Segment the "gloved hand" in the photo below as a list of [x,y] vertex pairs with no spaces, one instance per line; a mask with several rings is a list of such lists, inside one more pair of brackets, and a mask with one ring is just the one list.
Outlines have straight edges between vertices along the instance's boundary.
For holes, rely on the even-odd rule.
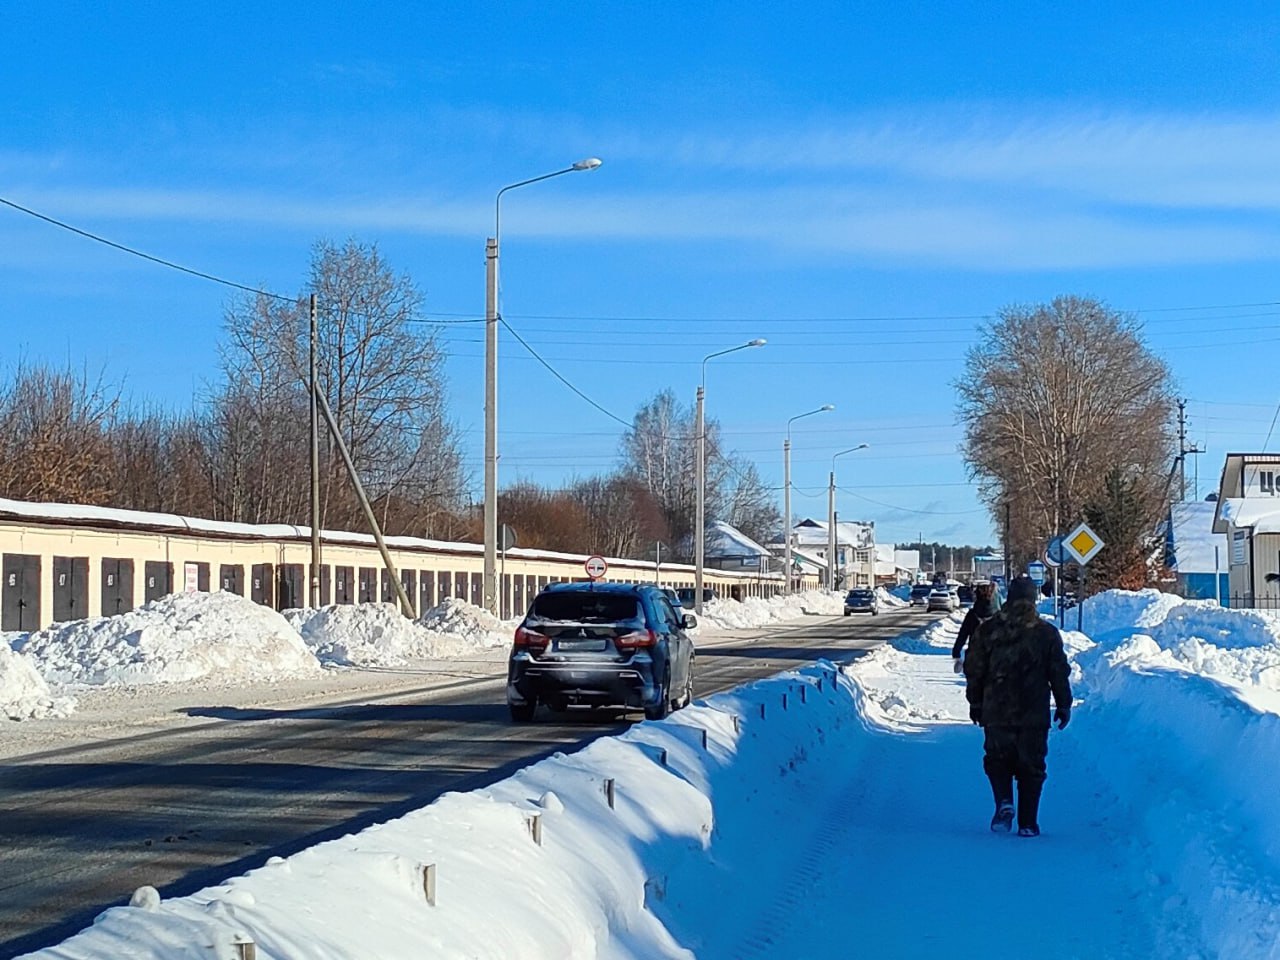
[[970,704],[969,711],[970,720],[975,724],[981,725],[982,707],[976,704]]
[[959,658],[955,658],[953,662],[953,669],[954,673],[959,674],[963,674],[963,661]]
[[1057,721],[1059,729],[1064,729],[1070,721],[1071,709],[1070,705],[1059,706],[1055,709],[1054,718]]

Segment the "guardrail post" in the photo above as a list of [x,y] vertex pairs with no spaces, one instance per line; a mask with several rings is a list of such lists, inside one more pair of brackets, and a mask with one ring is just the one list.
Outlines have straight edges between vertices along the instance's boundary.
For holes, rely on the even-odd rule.
[[807,685],[800,685],[800,697],[802,704],[807,703]]
[[607,804],[610,809],[615,809],[615,795],[616,787],[614,778],[605,778],[603,786],[604,792]]
[[787,694],[783,693],[781,697],[781,703],[783,711],[787,710]]
[[535,813],[530,816],[528,820],[528,824],[533,841],[540,847],[542,844],[542,822],[540,814]]
[[434,907],[436,904],[436,888],[437,868],[435,863],[423,865],[422,875],[424,894],[428,905]]
[[256,960],[256,945],[253,940],[243,934],[238,934],[233,942],[233,946],[235,947],[237,960]]
[[735,713],[732,717],[732,723],[735,735],[740,733],[740,717]]
[[760,718],[763,720],[766,716],[766,706],[764,702],[761,702],[759,706],[760,710]]
[[708,733],[705,728],[700,730],[701,738],[701,747],[705,752],[708,748]]
[[658,750],[657,759],[659,764],[665,767],[667,764],[667,751],[664,747]]

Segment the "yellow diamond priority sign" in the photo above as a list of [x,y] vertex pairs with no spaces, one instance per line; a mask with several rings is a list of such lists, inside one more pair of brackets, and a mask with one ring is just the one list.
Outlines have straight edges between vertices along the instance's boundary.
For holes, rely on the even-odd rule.
[[1106,545],[1088,525],[1082,522],[1066,536],[1063,545],[1067,552],[1081,565],[1085,565]]

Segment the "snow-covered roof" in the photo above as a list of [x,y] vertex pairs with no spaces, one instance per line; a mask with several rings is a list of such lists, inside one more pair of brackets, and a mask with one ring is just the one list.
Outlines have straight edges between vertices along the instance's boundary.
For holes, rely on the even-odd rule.
[[771,555],[768,550],[733,526],[723,521],[714,521],[707,531],[705,553],[706,557],[721,558],[752,557],[754,556],[765,557]]
[[[1171,505],[1169,539],[1173,549],[1171,567],[1183,574],[1225,572],[1229,561],[1226,535],[1213,533],[1216,503],[1211,502],[1178,502]],[[1215,567],[1215,546],[1219,552]]]
[[808,552],[794,546],[792,552],[793,562],[797,560],[803,565],[810,566],[820,571],[827,571],[827,563],[822,557]]
[[[21,520],[50,523],[73,523],[98,527],[170,531],[198,536],[251,539],[306,541],[310,539],[310,527],[303,525],[281,524],[248,524],[189,517],[172,514],[73,504],[37,503],[0,498],[0,520]],[[483,555],[484,544],[445,541],[407,536],[389,536],[384,538],[388,547],[394,549],[427,550],[443,553]],[[534,560],[584,561],[587,555],[517,547],[506,551],[506,556]],[[345,531],[321,530],[321,538],[324,543],[372,546],[375,542],[373,535]],[[651,568],[651,562],[627,558],[605,558],[611,566]],[[669,570],[694,571],[692,564],[667,564]],[[717,571],[718,576],[754,577],[758,574],[742,574],[735,571]]]
[[[874,528],[868,523],[838,521],[836,525],[836,533],[838,545],[846,545],[862,548],[870,546],[874,543]],[[793,529],[793,542],[815,546],[825,546],[828,542],[828,523],[824,520],[807,518],[796,523]]]
[[[1280,532],[1280,498],[1256,497],[1225,498],[1209,506],[1217,508],[1217,516],[1224,522],[1228,522],[1237,528],[1250,527],[1255,534]],[[1220,527],[1225,533],[1225,526],[1221,524],[1214,524]]]

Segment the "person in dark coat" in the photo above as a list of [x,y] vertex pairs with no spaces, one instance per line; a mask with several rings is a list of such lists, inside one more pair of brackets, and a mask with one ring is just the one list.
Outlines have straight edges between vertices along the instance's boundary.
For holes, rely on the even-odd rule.
[[974,603],[965,616],[952,649],[953,667],[956,673],[962,672],[961,655],[965,644],[980,624],[996,612],[993,602],[994,584],[988,583],[980,583],[974,589]]
[[1014,779],[1018,788],[1017,805],[1018,835],[1039,836],[1038,809],[1045,776],[1050,721],[1049,698],[1051,692],[1055,707],[1053,716],[1061,730],[1069,723],[1072,701],[1068,664],[1061,637],[1056,627],[1040,618],[1036,610],[1036,587],[1025,575],[1012,581],[1004,607],[975,630],[964,665],[971,721],[984,727],[984,768],[991,784],[997,810],[991,822],[992,830],[1011,830],[1014,813]]

